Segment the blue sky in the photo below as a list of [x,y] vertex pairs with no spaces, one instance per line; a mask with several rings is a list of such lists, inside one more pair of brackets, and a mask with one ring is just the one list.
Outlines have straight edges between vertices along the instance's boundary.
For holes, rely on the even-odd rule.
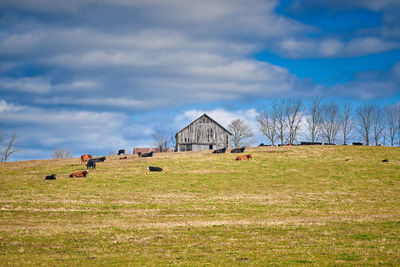
[[[134,147],[151,146],[153,142],[151,135],[158,129],[172,135],[198,116],[205,112],[225,126],[233,119],[241,118],[247,121],[256,133],[255,110],[272,97],[298,97],[308,99],[313,96],[320,96],[325,101],[392,104],[400,103],[400,0],[345,1],[339,0],[303,0],[281,1],[210,0],[200,1],[165,0],[72,0],[67,2],[60,0],[2,0],[0,4],[0,118],[2,135],[17,134],[21,151],[10,160],[20,160],[50,158],[53,150],[59,147],[70,150],[76,156],[85,153],[100,155],[122,148],[130,150]],[[257,141],[264,141],[259,135]]]

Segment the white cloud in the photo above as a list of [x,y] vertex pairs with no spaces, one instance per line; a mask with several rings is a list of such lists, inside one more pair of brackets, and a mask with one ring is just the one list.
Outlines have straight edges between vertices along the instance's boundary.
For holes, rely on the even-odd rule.
[[18,111],[22,109],[22,107],[17,105],[7,103],[5,100],[0,100],[0,113],[5,112],[11,112]]
[[17,91],[33,93],[41,94],[48,93],[51,89],[48,78],[44,78],[41,77],[37,78],[18,78],[20,79],[4,78],[0,79],[0,89],[13,91]]
[[283,40],[280,46],[276,47],[282,54],[292,58],[323,58],[346,57],[359,56],[372,54],[390,51],[390,50],[400,48],[400,42],[388,41],[373,37],[352,38],[347,42],[334,39],[323,39],[309,38],[289,39]]

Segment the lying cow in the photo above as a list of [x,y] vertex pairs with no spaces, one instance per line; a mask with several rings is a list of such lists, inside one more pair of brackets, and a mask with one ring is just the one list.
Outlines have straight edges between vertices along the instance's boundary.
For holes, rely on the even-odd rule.
[[221,153],[225,153],[226,151],[226,146],[225,148],[214,150],[212,153],[216,154]]
[[241,155],[236,158],[236,160],[245,160],[252,159],[252,155],[250,154],[248,155]]
[[152,150],[151,152],[142,154],[141,157],[152,157],[154,152]]
[[245,147],[241,147],[243,148],[236,148],[231,150],[231,153],[243,153],[245,149]]
[[123,156],[125,157],[121,157],[118,159],[123,160],[127,159],[127,156]]
[[104,162],[106,159],[106,157],[104,156],[100,158],[94,158],[89,160],[93,160],[95,162]]
[[95,159],[90,159],[87,164],[87,166],[86,164],[87,169],[96,169],[96,164],[94,160]]
[[93,158],[92,155],[87,154],[83,154],[82,156],[81,154],[81,164],[86,163],[89,159]]
[[73,178],[76,177],[74,178],[86,177],[89,172],[88,170],[83,170],[85,171],[80,171],[74,172],[68,176],[71,178]]
[[163,169],[159,167],[155,167],[149,166],[146,168],[150,171],[154,171],[161,172]]
[[56,174],[52,174],[47,176],[46,175],[45,180],[56,180]]

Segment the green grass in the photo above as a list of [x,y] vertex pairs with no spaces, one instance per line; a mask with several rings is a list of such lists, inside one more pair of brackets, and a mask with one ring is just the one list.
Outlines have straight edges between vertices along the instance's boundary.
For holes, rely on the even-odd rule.
[[[77,266],[81,265],[146,266],[162,265],[183,266],[225,265],[276,266],[310,265],[337,266],[400,266],[400,148],[382,147],[324,146],[303,147],[276,147],[251,148],[245,151],[253,155],[253,161],[234,161],[236,156],[230,153],[215,155],[208,152],[196,152],[155,154],[154,158],[138,158],[130,155],[126,161],[111,156],[86,178],[67,178],[71,172],[84,169],[77,159],[0,163],[0,266]],[[149,173],[145,168],[149,165],[165,168],[162,173]],[[57,181],[46,181],[43,177],[52,173],[57,173]],[[389,159],[389,163],[382,163],[382,159]]]

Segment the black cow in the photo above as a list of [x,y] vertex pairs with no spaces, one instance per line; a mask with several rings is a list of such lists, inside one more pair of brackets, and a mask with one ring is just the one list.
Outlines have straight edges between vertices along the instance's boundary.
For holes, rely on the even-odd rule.
[[231,150],[231,153],[243,153],[245,149],[245,147],[241,147],[243,148],[236,148]]
[[215,150],[211,153],[217,154],[221,153],[225,153],[226,151],[226,147],[224,148]]
[[106,157],[104,156],[100,158],[94,158],[89,160],[91,160],[95,162],[104,162],[106,159]]
[[52,174],[47,176],[46,175],[45,180],[56,180],[56,174]]
[[152,150],[151,152],[142,154],[141,157],[152,157],[154,152]]
[[146,168],[150,171],[154,171],[161,172],[163,169],[159,167],[155,167],[149,166]]
[[86,166],[88,170],[89,169],[91,168],[92,169],[96,169],[96,164],[94,160],[90,159],[87,164]]
[[352,144],[356,146],[361,146],[364,144],[360,142],[353,142]]
[[388,159],[384,159],[384,160],[381,161],[383,162],[389,162],[389,160]]
[[123,154],[124,156],[125,152],[125,149],[121,149],[118,151],[118,155],[119,155]]

